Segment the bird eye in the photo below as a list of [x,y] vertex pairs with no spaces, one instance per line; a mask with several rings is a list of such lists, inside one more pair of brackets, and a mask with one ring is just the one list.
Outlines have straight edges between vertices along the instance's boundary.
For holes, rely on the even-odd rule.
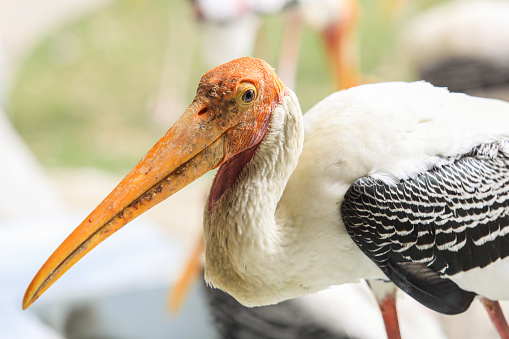
[[248,89],[243,93],[242,97],[242,101],[245,103],[249,103],[252,102],[255,98],[255,91],[252,89]]

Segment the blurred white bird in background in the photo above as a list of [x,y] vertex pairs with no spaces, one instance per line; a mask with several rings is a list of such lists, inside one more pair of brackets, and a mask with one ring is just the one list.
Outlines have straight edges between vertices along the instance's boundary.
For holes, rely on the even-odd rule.
[[509,100],[509,2],[505,0],[472,0],[468,1],[450,1],[432,7],[416,16],[402,31],[402,37],[405,53],[411,68],[417,78],[426,80],[437,86],[448,87],[451,91],[468,93],[474,95]]

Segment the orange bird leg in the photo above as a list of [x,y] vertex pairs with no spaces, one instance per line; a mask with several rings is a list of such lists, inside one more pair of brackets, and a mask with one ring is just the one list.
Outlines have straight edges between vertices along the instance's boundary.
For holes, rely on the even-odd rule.
[[195,247],[183,273],[177,281],[173,289],[172,289],[169,301],[169,306],[170,312],[176,314],[182,307],[183,302],[188,294],[189,290],[196,280],[197,280],[202,269],[202,265],[201,258],[204,251],[204,239],[201,235],[199,241]]
[[401,339],[401,336],[399,328],[399,324],[396,306],[396,293],[387,293],[383,299],[377,301],[382,314],[383,319],[387,334],[388,339]]
[[332,69],[332,74],[334,75],[335,85],[337,90],[350,88],[361,84],[359,67],[357,46],[355,44],[355,32],[359,8],[357,2],[352,0],[345,2],[341,9],[342,13],[337,21],[333,24],[325,28],[322,32],[322,37],[325,43],[326,50]]
[[505,339],[509,339],[509,327],[502,310],[498,301],[494,301],[483,297],[480,299],[483,305],[487,311],[500,336],[500,338]]

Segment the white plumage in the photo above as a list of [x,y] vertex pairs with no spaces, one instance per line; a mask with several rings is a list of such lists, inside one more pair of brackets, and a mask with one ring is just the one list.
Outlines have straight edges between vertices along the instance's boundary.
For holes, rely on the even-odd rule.
[[509,261],[506,257],[504,260],[499,260],[485,268],[475,268],[469,271],[459,273],[456,275],[449,278],[455,282],[463,289],[469,291],[473,291],[478,294],[492,300],[509,300],[509,292],[507,288],[509,285]]

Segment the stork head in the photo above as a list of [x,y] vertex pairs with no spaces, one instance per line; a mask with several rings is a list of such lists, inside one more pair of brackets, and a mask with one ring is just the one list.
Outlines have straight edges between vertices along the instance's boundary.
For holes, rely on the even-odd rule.
[[260,143],[267,129],[270,113],[281,99],[285,88],[270,65],[261,60],[247,57],[234,60],[208,71],[200,81],[196,96],[189,107],[180,118],[121,182],[54,252],[35,276],[27,290],[23,302],[24,310],[30,305],[65,272],[98,244],[136,217],[170,196],[205,173],[221,165],[230,159]]

